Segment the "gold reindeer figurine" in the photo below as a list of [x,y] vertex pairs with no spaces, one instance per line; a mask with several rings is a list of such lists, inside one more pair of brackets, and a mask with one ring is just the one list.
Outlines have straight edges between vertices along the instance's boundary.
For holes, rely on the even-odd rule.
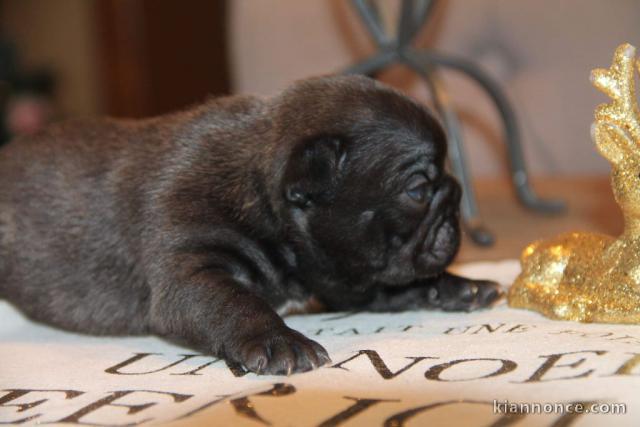
[[640,61],[635,60],[635,48],[627,43],[616,48],[612,66],[609,70],[598,69],[591,72],[591,83],[610,97],[612,101],[597,108],[591,134],[598,150],[612,165],[611,183],[615,198],[623,213],[625,226],[623,234],[617,238],[601,234],[577,232],[562,234],[551,240],[534,242],[523,251],[521,258],[522,271],[509,291],[508,300],[510,306],[535,310],[551,318],[587,322],[628,323],[640,323],[640,116],[635,96],[634,65],[640,67]]

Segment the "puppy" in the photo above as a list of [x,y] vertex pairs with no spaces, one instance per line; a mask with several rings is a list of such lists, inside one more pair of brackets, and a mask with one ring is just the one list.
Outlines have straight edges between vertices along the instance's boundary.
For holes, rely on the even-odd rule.
[[15,140],[0,150],[0,294],[33,319],[73,331],[95,334],[153,334],[183,342],[204,353],[224,358],[258,374],[285,374],[309,370],[329,362],[329,355],[320,345],[286,326],[281,317],[293,308],[303,312],[313,300],[330,310],[392,311],[425,308],[466,311],[490,305],[501,295],[498,284],[453,276],[445,271],[459,247],[459,186],[445,170],[446,141],[442,129],[425,108],[388,87],[364,77],[331,77],[303,80],[269,101],[243,95],[213,100],[191,110],[141,121],[109,120],[80,120],[54,125],[36,135]]

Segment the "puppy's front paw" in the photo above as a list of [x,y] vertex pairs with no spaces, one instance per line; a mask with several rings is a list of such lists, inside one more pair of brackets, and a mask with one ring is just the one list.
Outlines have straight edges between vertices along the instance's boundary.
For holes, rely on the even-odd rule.
[[442,309],[448,311],[471,311],[489,306],[503,297],[504,293],[503,288],[497,283],[492,281],[476,280],[460,278],[459,281],[452,282],[442,284],[438,289],[438,294],[439,304]]
[[309,339],[302,334],[285,326],[251,337],[243,341],[238,347],[234,359],[248,370],[258,374],[287,375],[294,373],[308,371],[324,365],[331,361],[326,350],[318,343]]

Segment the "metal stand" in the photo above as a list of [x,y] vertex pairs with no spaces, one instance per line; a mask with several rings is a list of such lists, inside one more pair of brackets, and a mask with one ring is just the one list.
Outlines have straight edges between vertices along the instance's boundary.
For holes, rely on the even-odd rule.
[[427,49],[417,49],[410,46],[414,38],[427,19],[436,0],[403,0],[400,15],[397,33],[392,39],[383,30],[379,14],[374,0],[352,0],[352,4],[358,12],[368,32],[375,42],[379,51],[371,57],[345,70],[345,74],[362,74],[373,76],[390,65],[403,64],[419,75],[429,87],[448,136],[449,160],[452,172],[459,180],[463,188],[461,211],[464,225],[475,243],[485,246],[492,245],[495,239],[492,233],[482,226],[479,216],[475,195],[467,167],[458,116],[450,102],[446,88],[439,76],[438,69],[444,67],[456,70],[468,76],[486,90],[495,105],[504,123],[505,143],[507,147],[511,177],[518,198],[527,208],[546,213],[555,213],[564,210],[565,206],[562,201],[540,199],[531,188],[521,146],[516,116],[506,97],[496,82],[470,61],[443,54]]

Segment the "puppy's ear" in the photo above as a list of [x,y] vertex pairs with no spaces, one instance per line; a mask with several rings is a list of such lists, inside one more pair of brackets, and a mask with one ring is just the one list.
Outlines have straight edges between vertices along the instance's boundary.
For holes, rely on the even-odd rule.
[[303,208],[316,204],[330,201],[334,196],[346,158],[346,154],[343,139],[333,136],[323,136],[310,139],[299,143],[294,149],[285,173],[284,187],[285,197],[289,202]]

